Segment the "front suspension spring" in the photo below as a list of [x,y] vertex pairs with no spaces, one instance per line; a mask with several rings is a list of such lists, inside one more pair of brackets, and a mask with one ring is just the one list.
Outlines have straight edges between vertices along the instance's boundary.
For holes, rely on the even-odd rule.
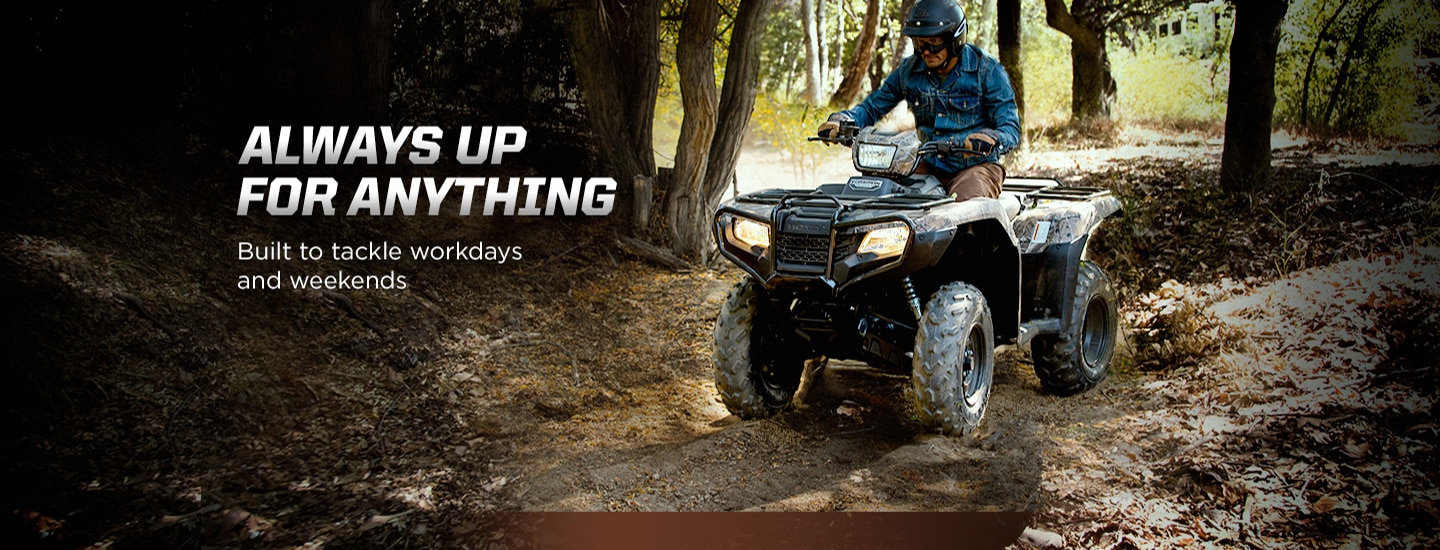
[[919,297],[910,276],[906,276],[901,279],[901,285],[905,295],[908,304],[917,321],[921,319],[922,315],[922,306]]

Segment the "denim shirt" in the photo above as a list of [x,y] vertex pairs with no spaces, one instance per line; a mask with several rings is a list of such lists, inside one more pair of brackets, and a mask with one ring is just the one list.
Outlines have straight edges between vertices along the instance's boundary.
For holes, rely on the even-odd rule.
[[989,156],[965,158],[959,155],[941,156],[927,155],[924,160],[938,171],[951,174],[972,166],[988,162],[998,162],[1001,156],[1019,145],[1020,124],[1013,90],[1003,65],[971,44],[964,44],[956,66],[944,78],[931,71],[918,56],[913,55],[904,59],[876,90],[857,106],[844,112],[849,115],[862,127],[875,124],[902,100],[907,101],[914,115],[916,128],[922,142],[944,139],[960,146],[967,135],[979,132],[996,140],[996,147]]

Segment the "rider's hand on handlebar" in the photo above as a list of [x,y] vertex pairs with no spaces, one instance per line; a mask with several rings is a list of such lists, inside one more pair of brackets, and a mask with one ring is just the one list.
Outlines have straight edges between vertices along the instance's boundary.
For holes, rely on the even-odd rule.
[[827,146],[832,144],[831,140],[838,139],[842,123],[853,120],[846,114],[842,112],[837,112],[830,115],[825,123],[822,124],[817,131],[817,135],[825,140]]
[[964,157],[988,156],[994,149],[997,143],[995,139],[988,135],[981,133],[973,133],[966,136],[964,141],[966,150],[961,152]]
[[[820,126],[817,132],[817,135],[828,140],[837,137],[840,126],[839,122],[833,121],[827,121]],[[826,144],[828,145],[831,143],[827,141]]]
[[972,133],[963,140],[957,140],[951,137],[925,143],[919,149],[919,153],[923,155],[931,154],[941,156],[960,155],[965,158],[987,156],[993,152],[996,144],[995,140],[987,135],[979,133]]

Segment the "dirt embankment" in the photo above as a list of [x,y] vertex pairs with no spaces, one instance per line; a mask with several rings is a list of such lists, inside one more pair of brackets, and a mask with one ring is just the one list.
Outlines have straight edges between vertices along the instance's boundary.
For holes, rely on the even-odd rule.
[[[547,221],[512,227],[453,217],[351,223],[231,221],[229,197],[184,196],[123,166],[12,154],[5,173],[25,189],[5,206],[0,258],[7,341],[18,361],[8,372],[10,435],[0,457],[5,539],[66,547],[109,541],[119,546],[439,546],[458,540],[484,542],[487,512],[514,510],[1026,510],[1077,546],[1287,545],[1425,546],[1436,539],[1433,450],[1439,436],[1429,422],[1434,392],[1435,290],[1424,285],[1435,265],[1434,254],[1384,255],[1436,236],[1433,170],[1304,164],[1283,170],[1283,185],[1247,201],[1214,190],[1212,161],[1132,159],[1089,173],[1086,180],[1117,190],[1129,211],[1097,239],[1096,258],[1121,285],[1130,334],[1110,378],[1094,391],[1064,400],[1041,392],[1024,350],[1001,354],[989,413],[973,438],[923,435],[905,410],[904,380],[837,362],[811,383],[796,406],[769,420],[739,422],[718,403],[709,373],[711,322],[725,291],[741,277],[733,270],[670,273],[615,253],[606,232],[579,223]],[[360,243],[372,240],[424,244],[483,241],[524,246],[524,261],[484,267],[448,262],[318,266],[327,269],[401,271],[414,276],[408,291],[242,293],[227,284],[243,267],[228,256],[236,240],[305,239]],[[1387,277],[1398,279],[1328,310],[1329,295]],[[1312,290],[1295,302],[1279,297],[1285,284]],[[1249,299],[1255,304],[1206,313],[1213,304]],[[1324,270],[1342,259],[1366,260],[1355,266]],[[1039,167],[1040,172],[1065,177],[1067,168]]]

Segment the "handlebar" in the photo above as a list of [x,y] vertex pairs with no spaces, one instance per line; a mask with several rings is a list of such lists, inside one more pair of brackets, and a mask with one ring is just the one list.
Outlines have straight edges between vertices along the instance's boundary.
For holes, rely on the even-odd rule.
[[[971,147],[969,143],[957,143],[945,140],[935,140],[920,145],[916,152],[922,156],[988,156],[995,151],[993,147],[984,150]],[[839,127],[828,136],[815,136],[807,137],[807,141],[816,141],[828,144],[838,144],[850,147],[854,144],[860,133],[860,128],[853,121],[839,121]],[[978,143],[985,145],[978,140],[969,140],[973,143]]]
[[948,142],[940,140],[923,143],[917,150],[920,155],[949,156],[988,156],[993,150],[987,151],[983,151],[964,146],[957,146],[952,142]]
[[816,136],[808,137],[806,141],[817,141],[844,145],[848,147],[852,145],[856,136],[859,134],[860,128],[853,121],[839,121],[839,128],[831,133],[831,136]]
[[[937,140],[922,144],[917,151],[922,156],[940,156],[961,155],[986,156],[991,153],[987,151],[981,151],[967,147],[956,147],[951,144],[947,153],[939,153],[940,144],[947,142]],[[840,144],[848,147],[854,145],[855,135],[843,135],[844,130],[842,126],[840,137],[834,137],[812,136],[807,138],[807,141]]]

